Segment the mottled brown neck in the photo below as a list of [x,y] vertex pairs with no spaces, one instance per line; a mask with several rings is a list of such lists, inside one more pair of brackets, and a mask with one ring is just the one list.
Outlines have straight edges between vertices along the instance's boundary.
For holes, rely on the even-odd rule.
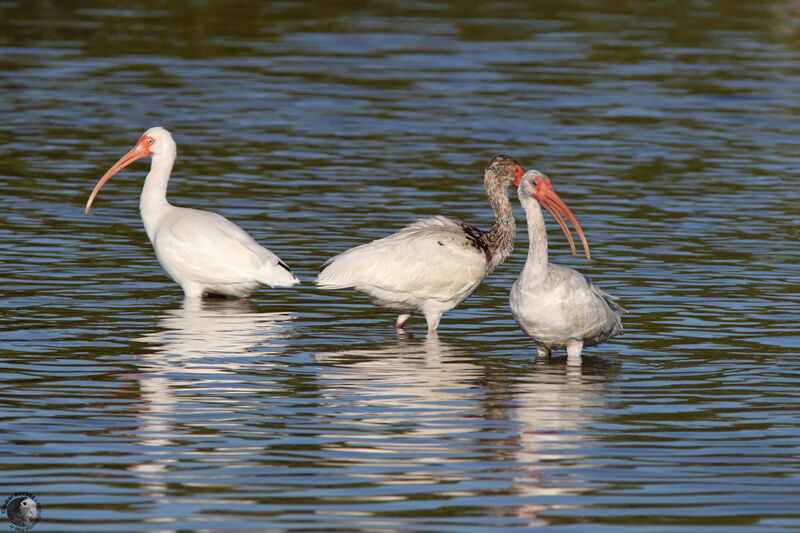
[[494,211],[495,223],[485,235],[486,242],[489,254],[490,269],[494,269],[506,259],[513,249],[515,237],[515,221],[512,208],[508,196],[508,188],[510,180],[506,179],[494,172],[487,172],[485,179],[485,189],[491,205]]

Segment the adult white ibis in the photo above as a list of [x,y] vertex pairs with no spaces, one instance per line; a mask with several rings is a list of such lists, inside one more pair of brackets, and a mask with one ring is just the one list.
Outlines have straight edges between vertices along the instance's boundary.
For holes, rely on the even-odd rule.
[[424,314],[429,331],[435,331],[443,313],[453,308],[470,295],[493,269],[505,260],[513,248],[515,232],[515,223],[507,192],[509,184],[517,185],[523,172],[519,163],[508,155],[499,155],[492,159],[485,169],[484,187],[495,216],[494,226],[487,232],[463,222],[439,216],[418,220],[394,234],[350,249],[328,260],[317,278],[317,283],[321,288],[336,289],[352,287],[368,295],[379,305],[400,310],[395,326],[400,330],[413,312],[420,311]]
[[167,184],[177,153],[176,145],[169,131],[159,126],[146,130],[134,147],[106,172],[96,185],[85,207],[86,214],[101,187],[116,173],[131,163],[143,157],[152,156],[150,171],[145,180],[140,199],[140,211],[146,232],[153,245],[158,260],[168,275],[182,287],[187,298],[201,297],[204,292],[237,297],[246,297],[263,285],[286,287],[299,282],[285,263],[269,250],[261,246],[244,230],[220,215],[210,212],[173,206],[166,199]]
[[529,237],[528,257],[524,269],[513,285],[510,294],[510,306],[515,319],[523,331],[535,341],[539,357],[549,357],[552,348],[566,348],[568,365],[580,365],[582,347],[595,345],[622,332],[621,316],[626,311],[614,302],[615,298],[596,287],[588,277],[572,269],[553,264],[548,262],[546,229],[540,204],[551,213],[567,236],[573,255],[575,251],[574,242],[564,219],[572,223],[581,240],[587,259],[590,259],[589,247],[582,229],[572,212],[553,190],[549,177],[535,170],[524,173],[519,185],[518,195],[526,214]]

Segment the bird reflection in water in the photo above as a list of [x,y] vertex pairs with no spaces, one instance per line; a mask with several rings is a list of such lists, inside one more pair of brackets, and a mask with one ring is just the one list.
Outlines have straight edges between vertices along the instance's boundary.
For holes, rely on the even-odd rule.
[[[477,476],[496,488],[499,480],[507,480],[507,492],[518,500],[513,512],[530,527],[548,524],[547,512],[565,505],[553,503],[555,496],[577,495],[592,488],[581,474],[583,456],[577,453],[580,444],[595,437],[591,426],[601,421],[610,372],[614,368],[601,363],[585,367],[545,364],[508,366],[510,361],[488,361],[475,347],[450,345],[433,332],[420,342],[402,335],[384,346],[334,351],[316,354],[328,406],[354,427],[348,435],[347,453],[360,455],[366,466],[387,469],[386,483],[423,487],[444,497],[460,475],[474,478],[476,469],[485,469]],[[479,496],[481,483],[477,481],[474,496]],[[403,464],[403,473],[395,472],[397,464]],[[498,515],[510,512],[506,508],[497,510]]]
[[[511,392],[514,401],[507,416],[517,424],[516,446],[510,460],[519,465],[519,473],[515,478],[515,491],[527,502],[516,509],[518,516],[526,518],[529,526],[548,525],[547,512],[556,509],[562,509],[572,506],[562,503],[551,503],[569,496],[577,496],[593,488],[590,482],[592,465],[582,463],[588,455],[579,451],[591,448],[590,440],[599,439],[599,431],[592,429],[594,425],[603,423],[603,412],[607,405],[606,394],[611,375],[618,368],[601,364],[583,368],[571,365],[536,364],[535,371],[516,381]],[[580,472],[587,469],[585,476]]]
[[158,321],[157,330],[136,340],[152,345],[153,351],[138,358],[139,373],[133,377],[137,380],[142,403],[138,429],[141,445],[152,449],[152,453],[143,452],[145,460],[128,468],[142,478],[142,488],[151,494],[164,494],[166,490],[164,473],[178,460],[179,452],[165,453],[164,447],[176,447],[184,434],[172,428],[178,411],[192,413],[199,402],[219,404],[222,410],[231,409],[253,391],[250,368],[263,368],[263,362],[279,352],[278,342],[293,332],[292,313],[258,312],[254,304],[247,300],[223,299],[184,299],[182,307],[165,311]]
[[[369,378],[402,388],[405,395],[416,395],[415,391],[420,387],[420,394],[424,399],[436,385],[438,380],[445,379],[449,385],[451,381],[442,365],[452,370],[459,368],[465,372],[474,365],[461,362],[461,358],[467,355],[467,351],[442,341],[436,331],[429,331],[422,341],[418,341],[404,332],[398,333],[396,342],[391,340],[386,346],[319,352],[315,355],[315,360],[327,364],[329,369],[338,368],[357,372],[349,378],[360,380],[366,374]],[[349,377],[343,374],[344,380]]]
[[[178,358],[171,360],[171,364],[184,364],[191,360],[198,364],[200,359],[223,357],[227,361],[224,368],[213,364],[209,365],[214,372],[237,368],[231,357],[253,357],[254,348],[268,346],[270,342],[287,336],[293,317],[292,313],[258,312],[254,303],[248,300],[212,298],[208,299],[185,299],[181,308],[166,311],[158,322],[158,330],[137,340],[155,345],[155,354],[168,355]],[[203,371],[196,365],[189,366],[196,366],[189,371]]]

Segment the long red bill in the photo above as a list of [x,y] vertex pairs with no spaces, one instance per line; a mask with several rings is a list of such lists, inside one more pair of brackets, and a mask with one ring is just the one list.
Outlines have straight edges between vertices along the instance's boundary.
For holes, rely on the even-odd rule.
[[558,223],[564,233],[567,237],[570,245],[572,254],[576,256],[576,250],[574,242],[566,222],[566,219],[572,224],[581,240],[587,260],[591,260],[589,247],[583,231],[580,225],[572,212],[554,191],[549,183],[545,184],[541,183],[537,198],[545,209],[551,214]]
[[95,186],[85,206],[85,214],[87,214],[96,196],[103,185],[114,175],[122,169],[140,158],[151,155],[149,147],[143,138],[127,153],[105,173]]

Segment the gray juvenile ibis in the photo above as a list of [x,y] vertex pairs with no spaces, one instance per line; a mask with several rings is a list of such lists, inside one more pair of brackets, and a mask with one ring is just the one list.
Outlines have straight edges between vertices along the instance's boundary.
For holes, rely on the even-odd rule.
[[509,185],[517,185],[524,170],[514,158],[500,154],[491,160],[484,172],[484,187],[495,216],[495,223],[489,231],[483,231],[467,223],[439,216],[419,220],[391,235],[350,249],[328,260],[317,278],[317,285],[327,289],[353,288],[370,296],[378,305],[399,310],[399,315],[394,326],[400,330],[413,311],[421,311],[426,319],[429,332],[437,329],[442,314],[452,309],[474,292],[484,278],[506,259],[513,248],[515,232],[515,221],[507,193]]

